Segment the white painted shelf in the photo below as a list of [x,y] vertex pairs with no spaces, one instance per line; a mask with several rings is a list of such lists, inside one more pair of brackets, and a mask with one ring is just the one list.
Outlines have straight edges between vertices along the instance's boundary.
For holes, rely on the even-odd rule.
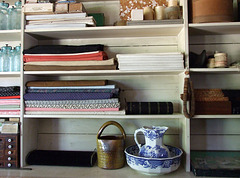
[[184,72],[184,70],[168,70],[150,71],[130,71],[112,70],[83,70],[79,71],[24,71],[24,75],[30,75],[41,76],[46,75],[57,76],[62,75],[62,76],[66,75],[67,76],[71,75],[72,76],[76,75],[81,75],[92,76],[97,75],[106,76],[115,75],[119,76],[128,75],[178,75]]
[[194,24],[196,23],[189,24],[189,34],[192,35],[220,35],[235,34],[239,34],[240,28],[240,22],[224,22],[220,23],[202,23]]
[[232,115],[196,115],[192,118],[195,119],[210,119],[221,118],[226,119],[224,118],[229,119],[227,118],[232,119],[240,119],[240,115],[239,114],[236,114]]
[[1,41],[20,41],[21,39],[21,30],[0,30],[0,37]]
[[20,170],[16,170],[4,169],[1,170],[1,176],[6,177],[50,177],[48,178],[55,177],[62,178],[71,177],[75,177],[82,178],[86,177],[93,178],[105,178],[107,177],[112,178],[110,177],[119,178],[125,177],[138,178],[149,178],[153,177],[170,178],[178,178],[180,177],[195,178],[195,177],[192,172],[188,173],[184,170],[183,166],[181,166],[175,171],[171,173],[159,176],[151,176],[142,174],[132,169],[126,164],[127,165],[120,169],[108,170],[100,168],[96,165],[92,167],[71,167],[67,166],[63,167],[64,166],[43,166],[35,165],[27,166],[24,168]]
[[103,118],[112,119],[147,119],[164,119],[168,118],[169,119],[173,119],[184,118],[184,115],[179,113],[175,113],[173,114],[152,115],[133,115],[115,114],[101,114],[89,115],[85,114],[81,115],[78,114],[78,115],[71,114],[67,115],[24,115],[24,118],[26,119],[46,118],[51,119],[58,118],[62,118],[79,119],[83,118],[86,119],[99,119]]
[[0,72],[0,77],[20,77],[20,72]]
[[238,73],[240,72],[240,68],[192,68],[191,67],[190,72],[201,73],[229,73],[227,74],[232,73]]
[[25,30],[25,33],[30,35],[36,38],[37,39],[67,39],[88,38],[100,38],[121,37],[146,37],[167,36],[177,36],[183,28],[185,26],[182,24],[174,24],[168,25],[170,24],[162,25],[152,25],[130,26],[112,26],[94,27],[74,28],[52,29],[41,29],[29,30]]
[[0,115],[0,118],[19,118],[21,116],[19,115]]

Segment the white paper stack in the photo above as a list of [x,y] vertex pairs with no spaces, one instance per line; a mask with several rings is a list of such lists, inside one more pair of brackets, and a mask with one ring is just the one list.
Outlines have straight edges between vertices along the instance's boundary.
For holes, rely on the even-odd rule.
[[128,54],[117,54],[118,66],[119,70],[135,70],[133,71],[140,70],[180,70],[184,69],[184,64],[183,55],[184,54],[180,53],[175,52],[177,53],[148,53]]
[[64,28],[71,27],[71,28],[91,26],[96,26],[96,22],[92,16],[87,16],[87,13],[83,12],[81,13],[75,13],[61,14],[57,14],[37,15],[27,15],[26,18],[26,29],[33,29],[52,28]]

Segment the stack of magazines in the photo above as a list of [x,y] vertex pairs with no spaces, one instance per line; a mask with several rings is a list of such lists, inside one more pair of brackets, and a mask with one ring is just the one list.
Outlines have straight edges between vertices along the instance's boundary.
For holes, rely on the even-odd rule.
[[93,17],[94,16],[87,16],[87,13],[85,12],[80,12],[82,13],[78,13],[58,14],[53,14],[33,15],[26,15],[26,24],[25,29],[38,29],[57,28],[69,28],[67,27],[74,28],[91,26],[96,26],[96,22]]
[[117,54],[117,57],[119,70],[152,70],[180,70],[184,69],[184,65],[183,54],[181,53],[176,52],[172,53],[148,53],[128,54]]

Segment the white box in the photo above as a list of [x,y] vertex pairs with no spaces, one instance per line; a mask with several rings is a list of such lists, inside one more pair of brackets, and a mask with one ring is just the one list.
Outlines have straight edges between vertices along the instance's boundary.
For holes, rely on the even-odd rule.
[[134,20],[132,21],[137,20],[143,20],[143,9],[132,9],[131,14],[131,20]]

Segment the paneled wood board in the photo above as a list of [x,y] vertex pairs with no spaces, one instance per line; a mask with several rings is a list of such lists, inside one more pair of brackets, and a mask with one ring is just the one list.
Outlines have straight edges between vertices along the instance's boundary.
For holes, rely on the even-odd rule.
[[[81,120],[73,119],[39,119],[38,132],[38,149],[43,149],[78,150],[90,150],[96,148],[96,138],[98,131],[102,125],[106,122],[110,120],[114,120],[121,124],[127,134],[126,145],[134,144],[133,133],[134,135],[135,130],[143,126],[153,126],[151,125],[159,126],[168,126],[169,128],[164,137],[164,143],[178,146],[180,145],[179,140],[181,134],[180,132],[181,128],[179,128],[179,119],[164,119],[134,120],[120,120],[122,119],[117,120],[113,119],[79,119]],[[109,126],[103,131],[102,135],[117,135],[121,134],[118,128],[114,126]],[[143,135],[139,134],[140,141],[144,143]]]

